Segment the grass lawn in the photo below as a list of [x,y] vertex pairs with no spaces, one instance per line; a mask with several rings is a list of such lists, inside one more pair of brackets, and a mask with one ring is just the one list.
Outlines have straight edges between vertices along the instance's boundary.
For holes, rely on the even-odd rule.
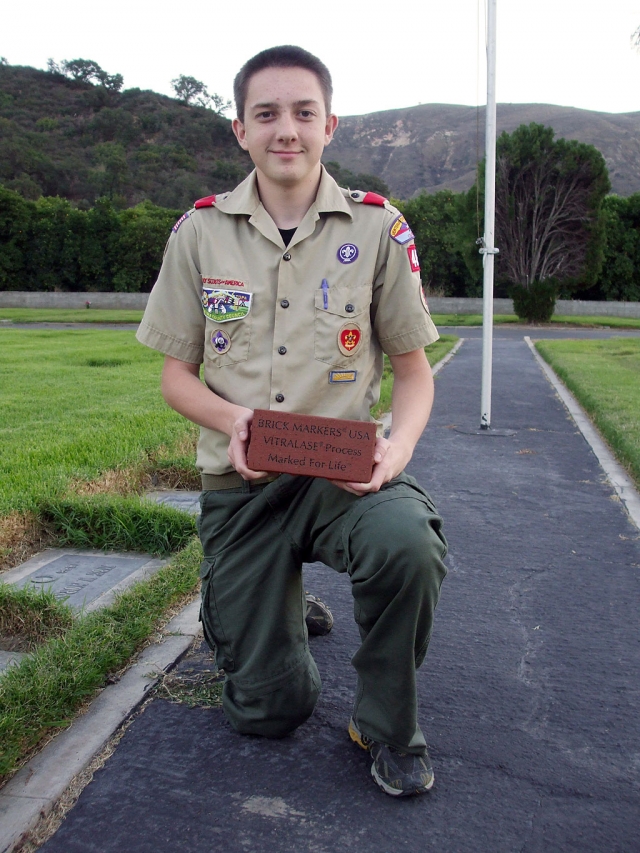
[[570,340],[556,341],[537,341],[536,348],[576,397],[610,445],[620,462],[628,469],[636,484],[640,487],[640,340],[635,338],[618,338],[609,340],[587,341]]
[[[601,316],[586,316],[554,315],[551,320],[550,325],[567,325],[577,327],[620,328],[640,329],[640,318],[609,317]],[[432,318],[436,326],[482,326],[482,314],[432,314]],[[495,314],[493,320],[495,325],[510,324],[522,324],[516,315],[505,315]]]
[[103,309],[69,309],[27,308],[0,308],[0,321],[5,320],[15,323],[41,323],[45,322],[66,323],[112,323],[116,324],[129,323],[140,323],[143,314],[143,310]]
[[0,427],[0,518],[12,511],[35,510],[40,500],[60,497],[72,481],[92,481],[109,470],[127,468],[148,462],[162,446],[168,463],[176,455],[187,465],[183,457],[190,456],[197,430],[165,405],[158,391],[163,355],[138,344],[132,331],[82,330],[62,331],[5,329],[0,331],[0,385],[2,389]]

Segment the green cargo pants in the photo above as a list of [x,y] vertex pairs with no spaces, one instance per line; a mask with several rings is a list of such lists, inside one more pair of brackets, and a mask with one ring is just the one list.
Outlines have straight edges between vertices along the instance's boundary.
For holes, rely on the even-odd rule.
[[425,742],[417,721],[416,672],[426,653],[440,588],[445,572],[446,541],[441,531],[442,522],[429,495],[410,476],[401,474],[376,493],[358,498],[323,479],[283,475],[270,483],[202,493],[199,531],[203,547],[201,616],[206,641],[216,652],[217,665],[227,673],[223,690],[223,709],[232,726],[240,732],[275,737],[287,735],[311,716],[321,688],[318,671],[309,650],[301,572],[302,562],[321,561],[339,572],[347,572],[351,580],[355,615],[362,642],[352,661],[358,677],[353,715],[361,731],[373,739],[415,754],[424,752]]

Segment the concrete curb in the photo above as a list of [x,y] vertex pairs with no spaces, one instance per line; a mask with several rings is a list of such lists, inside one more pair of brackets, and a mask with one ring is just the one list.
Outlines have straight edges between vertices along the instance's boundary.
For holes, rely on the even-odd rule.
[[164,672],[172,666],[188,649],[198,633],[199,597],[189,604],[165,626],[163,640],[146,648],[117,684],[106,687],[92,703],[86,713],[74,720],[71,726],[52,740],[47,746],[16,774],[0,793],[0,853],[10,853],[30,829],[51,810],[76,775],[86,768],[115,732],[142,701]]
[[608,479],[625,507],[634,525],[640,530],[640,495],[636,489],[634,484],[591,422],[588,416],[573,395],[564,385],[552,369],[544,360],[537,351],[530,337],[525,335],[524,339],[548,379],[553,386],[589,445],[596,456]]

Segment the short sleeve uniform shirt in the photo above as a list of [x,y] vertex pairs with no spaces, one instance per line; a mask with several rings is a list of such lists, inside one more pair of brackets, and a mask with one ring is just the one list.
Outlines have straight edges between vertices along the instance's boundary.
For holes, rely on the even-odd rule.
[[[378,195],[341,189],[323,168],[318,195],[286,248],[276,225],[259,200],[255,172],[229,194],[204,200],[177,221],[168,242],[163,264],[136,337],[144,344],[182,361],[204,365],[204,381],[213,392],[240,406],[370,421],[370,408],[377,402],[384,354],[403,354],[428,345],[439,338],[422,293],[418,262],[412,233],[400,213]],[[197,463],[202,473],[223,474],[232,470],[226,454],[229,438],[224,433],[202,428]]]

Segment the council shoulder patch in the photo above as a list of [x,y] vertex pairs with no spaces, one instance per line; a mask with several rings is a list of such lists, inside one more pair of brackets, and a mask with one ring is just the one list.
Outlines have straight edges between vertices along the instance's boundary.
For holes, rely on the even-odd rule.
[[391,238],[399,244],[403,245],[414,239],[414,235],[403,215],[399,215],[390,226],[389,233]]
[[219,323],[223,323],[243,319],[247,316],[251,308],[253,294],[243,291],[213,288],[202,286],[202,301],[203,311],[206,317]]

